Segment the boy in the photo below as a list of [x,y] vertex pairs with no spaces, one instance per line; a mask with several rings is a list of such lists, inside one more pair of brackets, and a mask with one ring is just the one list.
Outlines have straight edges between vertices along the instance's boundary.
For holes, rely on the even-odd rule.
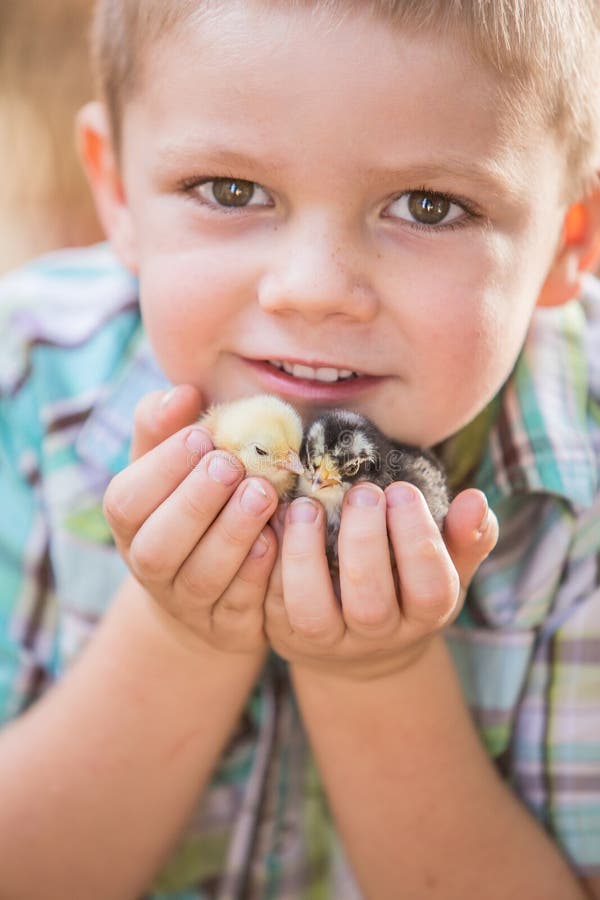
[[[544,898],[600,897],[600,839],[595,824],[600,778],[598,729],[598,496],[598,288],[590,281],[581,305],[582,275],[599,260],[597,52],[600,24],[592,1],[498,4],[393,3],[179,2],[103,0],[97,11],[96,50],[104,101],[80,114],[80,145],[100,214],[122,270],[106,247],[43,262],[3,283],[3,309],[9,328],[2,378],[3,580],[2,694],[4,718],[18,715],[78,656],[63,678],[5,732],[0,743],[0,888],[6,897],[134,897],[146,890],[180,841],[175,859],[153,887],[153,896],[195,897]],[[324,405],[355,407],[395,438],[426,446],[441,445],[458,489],[441,539],[419,493],[406,484],[348,492],[340,532],[341,608],[335,602],[325,560],[322,510],[305,499],[278,514],[271,485],[249,477],[193,423],[204,405],[262,391],[289,398],[307,418]],[[175,393],[150,393],[138,408],[129,466],[130,416],[139,397],[170,382]],[[479,488],[484,486],[501,520],[501,542],[488,561],[498,531]],[[471,720],[446,647],[450,646],[487,753]],[[345,852],[328,827],[321,781]],[[398,584],[390,567],[388,533],[398,562]]]

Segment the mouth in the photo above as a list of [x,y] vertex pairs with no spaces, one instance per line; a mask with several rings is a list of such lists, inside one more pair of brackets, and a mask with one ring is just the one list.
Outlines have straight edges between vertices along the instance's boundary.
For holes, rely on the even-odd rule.
[[385,376],[374,376],[349,368],[316,362],[271,359],[255,360],[246,358],[244,362],[252,369],[264,391],[274,393],[292,400],[325,404],[349,402],[359,394],[372,388],[384,381]]
[[348,369],[339,369],[328,366],[313,367],[303,364],[274,360],[267,360],[269,365],[297,379],[312,380],[327,383],[335,383],[341,381],[346,381],[355,379],[359,377],[359,373]]

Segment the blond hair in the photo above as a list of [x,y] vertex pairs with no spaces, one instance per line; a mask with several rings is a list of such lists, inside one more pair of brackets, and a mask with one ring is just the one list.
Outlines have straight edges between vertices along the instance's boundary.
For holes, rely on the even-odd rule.
[[[535,110],[562,141],[565,148],[569,191],[580,195],[597,182],[600,157],[600,3],[595,0],[425,0],[257,0],[281,7],[304,8],[341,16],[353,8],[370,12],[403,30],[461,34],[474,56],[500,74],[507,96],[517,106]],[[93,55],[98,88],[108,107],[115,140],[119,144],[121,118],[125,104],[139,86],[149,46],[188,22],[192,17],[223,8],[224,0],[98,0],[93,31]]]

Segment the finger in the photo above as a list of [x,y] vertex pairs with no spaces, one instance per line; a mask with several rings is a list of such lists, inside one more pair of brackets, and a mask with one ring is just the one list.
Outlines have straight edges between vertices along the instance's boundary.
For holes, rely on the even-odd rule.
[[270,525],[276,537],[277,543],[275,560],[270,574],[265,601],[265,628],[269,639],[274,634],[292,634],[283,598],[282,555],[283,536],[289,504],[280,502],[270,521]]
[[366,637],[379,637],[383,634],[389,634],[399,622],[400,616],[391,564],[386,524],[386,501],[382,490],[374,485],[365,483],[351,489],[345,496],[339,535],[340,584],[344,619],[348,628],[352,631]]
[[190,595],[211,598],[213,603],[225,592],[237,574],[276,507],[278,498],[275,490],[269,482],[261,478],[245,478],[236,489],[234,494],[180,568],[176,577],[177,584]]
[[183,481],[141,525],[132,538],[129,554],[129,561],[135,574],[145,579],[147,583],[171,581],[213,523],[246,473],[243,466],[235,456],[219,451],[213,451],[204,457],[200,463],[192,469]]
[[127,547],[143,523],[181,483],[212,448],[210,436],[204,429],[188,427],[169,438],[157,447],[147,453],[115,476],[110,483],[104,497],[104,512],[120,549]]
[[277,538],[279,548],[281,548],[283,543],[283,536],[289,508],[289,503],[285,501],[280,501],[270,523]]
[[283,545],[283,538],[289,507],[289,503],[285,502],[280,502],[270,521],[270,525],[276,537],[277,543],[277,550],[275,562],[269,579],[268,596],[271,600],[280,603],[287,618],[283,603],[282,549]]
[[482,561],[486,558],[496,545],[498,537],[498,524],[496,516],[489,508],[486,497],[480,490],[469,489],[460,493],[452,502],[444,524],[444,535],[447,547],[459,575],[462,586],[465,591]]
[[248,640],[258,636],[258,632],[264,632],[264,602],[270,575],[277,555],[277,540],[271,528],[267,525],[262,530],[233,579],[221,596],[213,610],[213,624],[215,629],[222,629],[230,634],[234,631],[244,632]]
[[406,482],[397,482],[386,489],[388,529],[398,568],[402,611],[406,619],[432,630],[447,621],[456,613],[460,590],[459,578],[439,530],[432,517],[422,493],[413,485]]
[[320,504],[306,498],[299,498],[289,506],[283,537],[282,558],[281,562],[282,572],[283,598],[290,627],[297,635],[328,645],[337,642],[344,633],[345,627],[332,585],[325,549],[325,530],[324,511]]
[[202,410],[202,397],[198,389],[188,384],[174,386],[168,391],[154,391],[144,396],[137,405],[134,415],[134,428],[130,456],[131,460],[137,459],[175,433],[198,419]]

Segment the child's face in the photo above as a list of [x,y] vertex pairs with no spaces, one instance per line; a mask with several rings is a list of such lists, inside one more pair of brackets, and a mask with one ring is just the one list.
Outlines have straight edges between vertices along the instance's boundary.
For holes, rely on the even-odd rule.
[[[433,444],[459,429],[485,405],[511,371],[558,244],[563,216],[558,148],[531,117],[511,140],[511,118],[494,75],[468,59],[456,43],[399,34],[370,17],[354,14],[334,30],[307,12],[274,12],[241,2],[149,52],[144,86],[127,106],[123,132],[123,179],[134,236],[134,266],[139,270],[143,316],[158,358],[171,381],[197,384],[210,402],[263,392],[275,392],[307,413],[323,405],[349,406],[372,418],[385,432],[412,443]],[[333,383],[282,372],[267,360],[356,372],[360,377]]]

